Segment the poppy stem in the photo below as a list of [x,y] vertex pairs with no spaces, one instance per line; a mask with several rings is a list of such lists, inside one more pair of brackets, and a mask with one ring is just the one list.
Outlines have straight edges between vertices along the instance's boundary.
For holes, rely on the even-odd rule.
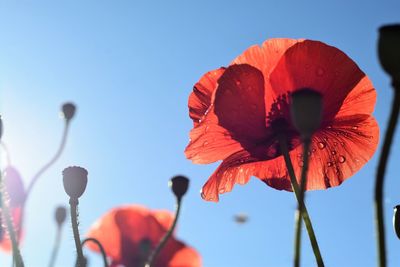
[[400,84],[393,83],[394,90],[395,94],[390,115],[388,128],[387,128],[383,145],[376,174],[375,191],[375,218],[376,224],[378,252],[379,258],[378,263],[380,267],[386,267],[386,251],[385,238],[383,208],[383,189],[384,177],[393,137],[398,119],[400,106]]
[[[298,231],[301,231],[301,218],[303,218],[309,237],[318,267],[323,267],[324,263],[321,255],[316,237],[313,228],[310,216],[306,207],[304,203],[304,189],[303,192],[303,196],[301,196],[301,189],[298,184],[288,150],[287,143],[287,139],[283,136],[279,137],[280,148],[283,155],[288,171],[291,182],[292,188],[298,203],[298,209],[296,212],[296,234],[295,247],[294,266],[296,267],[300,266],[300,250],[301,246],[300,237],[297,236]],[[302,172],[302,176],[306,174],[306,170],[304,170],[304,166],[308,165],[308,150],[303,152],[307,152],[307,156],[303,156],[303,159],[307,159],[307,164],[305,161],[304,163]],[[301,178],[304,183],[302,186],[305,187],[305,179]],[[301,207],[302,211],[300,214],[300,207]]]
[[179,217],[181,206],[181,198],[177,198],[177,204],[174,221],[173,221],[172,225],[168,231],[163,237],[157,247],[153,250],[148,259],[146,265],[145,263],[145,267],[151,267],[155,260],[158,255],[162,249],[165,245],[172,234],[175,228]]
[[104,267],[108,267],[107,257],[106,254],[105,250],[100,241],[95,238],[87,238],[83,240],[81,244],[82,246],[82,247],[88,242],[92,242],[96,244],[100,250],[103,259]]
[[54,244],[50,260],[49,265],[49,267],[53,267],[55,263],[57,256],[61,241],[62,226],[58,226]]
[[85,260],[83,254],[81,242],[79,232],[78,226],[77,211],[79,201],[76,199],[70,198],[70,202],[69,200],[70,205],[71,221],[73,232],[76,247],[77,253],[77,267],[84,267],[84,264]]
[[1,142],[1,146],[5,153],[6,157],[6,163],[7,165],[11,165],[11,158],[10,153],[7,146],[6,145],[2,140]]
[[64,149],[66,142],[68,134],[69,126],[69,121],[65,121],[63,133],[60,145],[54,156],[39,170],[31,180],[31,181],[28,186],[25,194],[25,198],[22,206],[21,207],[21,216],[18,227],[20,230],[23,227],[24,211],[27,200],[34,186],[43,173],[49,169],[58,159],[61,155]]
[[16,267],[24,267],[24,263],[18,247],[17,236],[16,238],[16,233],[10,212],[8,205],[8,194],[5,189],[1,172],[0,173],[0,191],[1,205],[2,215],[5,220],[6,225],[9,236],[11,241],[13,256],[13,261]]

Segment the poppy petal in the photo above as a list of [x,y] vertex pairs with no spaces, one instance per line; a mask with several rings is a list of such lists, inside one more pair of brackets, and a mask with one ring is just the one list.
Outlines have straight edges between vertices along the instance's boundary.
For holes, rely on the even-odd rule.
[[232,134],[234,139],[238,140],[242,145],[246,145],[247,142],[252,143],[256,143],[265,138],[267,134],[267,130],[265,125],[266,121],[266,112],[264,100],[264,79],[262,73],[255,68],[247,64],[233,65],[227,68],[221,77],[218,82],[218,87],[215,93],[214,106],[214,111],[218,118],[218,123]]
[[346,97],[339,111],[335,117],[354,115],[355,114],[371,114],[374,110],[375,105],[376,101],[376,91],[372,83],[368,77],[364,76],[358,84],[354,88]]
[[188,103],[189,109],[189,117],[193,120],[194,126],[198,125],[202,118],[206,113],[211,103],[211,98],[213,93],[217,87],[217,82],[219,78],[224,72],[225,68],[220,68],[215,70],[208,72],[202,76],[200,80],[194,85],[193,92],[190,94]]
[[[121,260],[122,257],[121,252],[121,235],[117,225],[115,221],[115,216],[118,210],[114,209],[109,212],[96,221],[91,227],[85,237],[96,238],[103,246],[105,250],[106,254],[114,260]],[[99,247],[91,242],[85,244],[88,248],[94,251],[99,252]]]
[[351,90],[358,84],[365,75],[359,68],[354,61],[349,58],[345,53],[336,48],[317,41],[305,40],[305,41],[297,43],[290,47],[281,58],[270,76],[270,81],[275,98],[293,91],[304,88],[314,89],[322,94],[324,101],[324,110],[323,117],[332,119],[339,110],[342,103]]
[[204,200],[218,202],[219,198],[219,194],[230,192],[236,183],[241,185],[245,184],[249,181],[251,174],[251,169],[247,168],[246,162],[252,161],[250,154],[246,151],[242,150],[226,158],[208,180],[202,189],[201,195]]
[[[367,115],[354,115],[346,117],[336,118],[329,127],[316,133],[312,138],[309,155],[309,166],[308,170],[306,190],[326,189],[330,187],[337,186],[356,172],[371,158],[376,149],[379,139],[379,128],[374,118]],[[282,156],[272,160],[252,163],[253,167],[252,171],[255,176],[263,180],[267,184],[275,189],[282,190],[291,191],[290,179],[284,160]],[[302,146],[298,146],[290,152],[290,156],[296,175],[298,182],[300,182],[300,177],[303,164],[303,156]]]
[[172,224],[174,219],[174,215],[169,211],[165,210],[155,210],[151,211],[151,213],[158,222],[167,232],[169,228],[170,228]]
[[202,265],[201,257],[200,256],[196,250],[190,247],[186,246],[176,252],[173,256],[169,263],[168,267],[201,267]]

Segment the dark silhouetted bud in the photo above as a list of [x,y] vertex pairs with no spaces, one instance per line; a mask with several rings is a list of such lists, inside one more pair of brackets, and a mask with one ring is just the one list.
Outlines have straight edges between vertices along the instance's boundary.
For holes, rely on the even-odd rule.
[[183,176],[179,175],[175,176],[170,180],[169,185],[171,188],[174,194],[178,199],[179,200],[184,196],[188,189],[189,183],[189,179]]
[[243,213],[238,213],[240,214],[236,214],[234,217],[235,222],[239,224],[243,224],[247,222],[248,220],[249,219],[247,214]]
[[393,224],[394,230],[398,238],[400,239],[400,205],[398,205],[394,207],[393,222]]
[[322,104],[322,95],[314,90],[306,88],[294,91],[291,96],[291,113],[292,121],[295,127],[298,131],[303,137],[310,137],[319,127],[321,122],[323,109]]
[[63,117],[64,117],[66,121],[70,121],[74,116],[76,110],[76,106],[72,103],[65,103],[64,105],[63,103],[62,109]]
[[64,188],[67,194],[73,199],[78,199],[84,192],[86,188],[87,182],[87,177],[88,173],[87,170],[81,167],[73,166],[74,167],[69,167],[63,170],[62,175],[63,173],[63,180]]
[[65,221],[66,220],[67,210],[64,206],[60,206],[56,208],[55,215],[55,219],[57,223],[57,225],[61,227]]
[[394,83],[400,83],[400,24],[395,25],[389,25],[381,27],[379,30],[378,53],[380,62],[383,68],[388,74],[392,76]]

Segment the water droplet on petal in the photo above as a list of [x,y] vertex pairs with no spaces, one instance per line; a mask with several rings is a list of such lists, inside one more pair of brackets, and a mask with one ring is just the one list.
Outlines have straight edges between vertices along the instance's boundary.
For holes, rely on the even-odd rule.
[[320,149],[324,149],[326,147],[325,143],[321,142],[318,143],[318,148]]
[[316,152],[316,149],[314,148],[313,147],[312,152]]
[[332,162],[328,162],[327,165],[328,167],[332,167],[333,165],[333,163]]
[[208,141],[204,141],[203,144],[203,146],[207,146],[208,145]]
[[221,194],[225,193],[225,189],[223,188],[222,187],[219,191],[219,194]]
[[358,128],[358,126],[353,126],[352,128],[353,130],[357,130]]
[[235,82],[237,86],[240,86],[241,84],[242,83],[238,80]]
[[302,160],[298,162],[298,165],[301,167],[305,166],[304,165],[304,160],[303,162]]
[[339,156],[338,160],[340,163],[344,163],[346,160],[346,158],[345,157],[341,155],[342,156]]
[[332,150],[334,151],[331,151],[332,156],[333,155],[336,155],[336,151]]
[[332,127],[333,126],[329,125],[328,124],[327,129],[332,129]]

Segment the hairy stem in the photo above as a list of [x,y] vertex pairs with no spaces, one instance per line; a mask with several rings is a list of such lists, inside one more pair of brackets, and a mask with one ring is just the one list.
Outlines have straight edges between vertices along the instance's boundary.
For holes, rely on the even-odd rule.
[[75,243],[77,252],[77,267],[84,267],[84,264],[85,260],[83,254],[78,226],[77,211],[78,203],[79,203],[77,199],[70,199],[69,203],[70,203],[71,222],[72,226]]

